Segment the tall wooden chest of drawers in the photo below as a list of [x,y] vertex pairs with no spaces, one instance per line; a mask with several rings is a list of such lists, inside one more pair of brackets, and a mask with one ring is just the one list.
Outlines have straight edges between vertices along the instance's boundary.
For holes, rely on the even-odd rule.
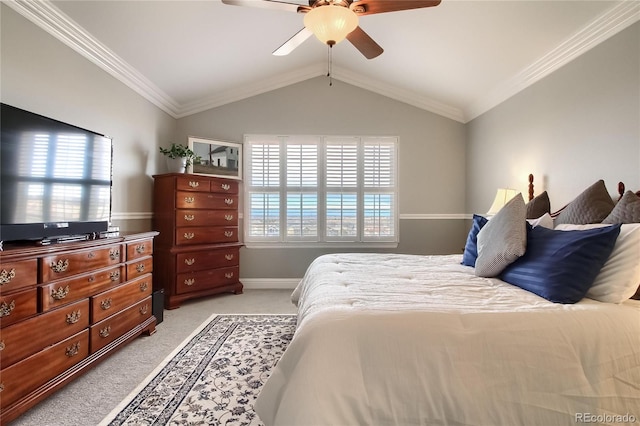
[[152,313],[152,301],[153,239],[158,232],[147,232],[133,235],[51,245],[39,247],[32,244],[6,244],[0,256],[0,425],[9,422],[105,357],[143,333],[152,334],[155,330],[156,320]]
[[242,293],[243,286],[239,279],[239,253],[241,245],[238,236],[238,209],[239,183],[235,180],[188,174],[165,174],[154,176],[154,228],[160,232],[156,242],[156,249],[154,257],[154,290],[164,289],[166,309],[178,308],[184,300],[225,292]]

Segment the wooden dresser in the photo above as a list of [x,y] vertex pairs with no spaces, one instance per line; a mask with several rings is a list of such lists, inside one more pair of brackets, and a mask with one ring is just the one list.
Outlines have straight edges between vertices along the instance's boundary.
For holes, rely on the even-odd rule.
[[5,244],[5,249],[0,255],[0,425],[10,421],[142,333],[152,334],[155,330],[156,320],[152,313],[152,295],[153,241],[157,231],[132,235],[43,246]]
[[156,242],[154,285],[155,290],[164,289],[166,309],[178,308],[184,300],[225,292],[242,293],[243,286],[239,279],[239,253],[241,245],[238,238],[238,205],[239,181],[188,174],[165,174],[154,176],[154,228],[160,232]]

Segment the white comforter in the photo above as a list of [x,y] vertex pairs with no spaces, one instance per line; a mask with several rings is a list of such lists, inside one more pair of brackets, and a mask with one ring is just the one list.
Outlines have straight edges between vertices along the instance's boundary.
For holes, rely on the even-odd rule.
[[337,254],[316,258],[292,296],[299,309],[298,327],[293,340],[266,383],[254,407],[265,425],[442,425],[565,425],[584,422],[617,423],[625,419],[640,422],[640,305],[632,300],[621,305],[606,304],[586,299],[575,305],[554,304],[500,280],[475,277],[472,268],[460,265],[461,256],[422,256],[387,254]]

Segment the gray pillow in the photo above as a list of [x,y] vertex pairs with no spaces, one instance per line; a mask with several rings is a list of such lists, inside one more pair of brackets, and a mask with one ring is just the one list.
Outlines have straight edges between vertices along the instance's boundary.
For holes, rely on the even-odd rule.
[[526,204],[526,219],[537,219],[550,212],[550,202],[547,191],[544,191]]
[[475,266],[475,275],[483,277],[494,277],[499,275],[505,267],[512,263],[526,252],[526,209],[521,192],[513,198],[494,216],[488,222],[480,231],[477,236],[478,254]]
[[640,223],[640,197],[631,191],[626,191],[608,216],[604,219],[602,223],[613,224],[617,224]]
[[555,224],[586,224],[601,223],[611,212],[615,205],[607,190],[603,180],[599,180],[584,191],[563,209],[555,220]]

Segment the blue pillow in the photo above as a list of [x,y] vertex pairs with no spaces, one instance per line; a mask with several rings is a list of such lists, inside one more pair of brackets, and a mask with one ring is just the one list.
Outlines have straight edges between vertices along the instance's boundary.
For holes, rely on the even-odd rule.
[[567,231],[553,230],[542,227],[527,228],[527,248],[525,254],[506,268],[500,278],[505,281],[536,294],[550,301],[558,303],[576,303],[585,296],[612,251],[620,231],[620,225],[585,230]]
[[468,235],[463,254],[462,264],[468,266],[475,267],[476,260],[478,256],[477,241],[477,236],[480,231],[489,220],[479,215],[473,214],[473,223]]

